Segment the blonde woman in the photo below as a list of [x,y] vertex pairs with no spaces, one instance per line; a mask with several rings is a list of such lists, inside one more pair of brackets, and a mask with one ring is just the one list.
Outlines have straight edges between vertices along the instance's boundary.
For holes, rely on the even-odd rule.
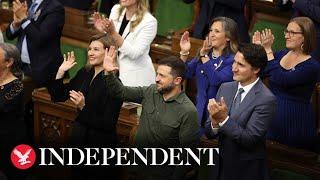
[[118,58],[120,78],[123,84],[127,86],[146,86],[155,83],[155,71],[149,54],[150,46],[157,33],[157,20],[148,12],[149,6],[148,0],[121,0],[112,8],[109,19],[103,17],[98,13],[93,14],[96,29],[102,33],[106,33],[113,38],[119,48]]

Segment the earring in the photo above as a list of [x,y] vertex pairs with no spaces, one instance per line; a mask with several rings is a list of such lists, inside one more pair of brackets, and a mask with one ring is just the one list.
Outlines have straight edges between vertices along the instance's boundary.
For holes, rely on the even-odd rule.
[[300,47],[303,52],[303,50],[304,44],[302,43]]

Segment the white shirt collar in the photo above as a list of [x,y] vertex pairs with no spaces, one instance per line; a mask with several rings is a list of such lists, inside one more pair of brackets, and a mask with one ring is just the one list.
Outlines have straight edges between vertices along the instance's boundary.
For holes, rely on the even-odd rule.
[[254,82],[245,86],[242,86],[239,82],[238,85],[237,93],[239,89],[242,88],[243,88],[244,91],[241,95],[241,102],[247,94],[252,88],[259,80],[261,78],[257,78]]
[[38,5],[41,4],[43,0],[33,0],[32,3],[35,3],[35,1]]

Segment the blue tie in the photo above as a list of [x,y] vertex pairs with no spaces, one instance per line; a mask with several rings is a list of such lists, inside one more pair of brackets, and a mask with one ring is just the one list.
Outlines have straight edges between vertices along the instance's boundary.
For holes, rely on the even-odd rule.
[[35,7],[39,4],[34,1],[31,5],[29,9],[28,10],[28,18],[30,19],[34,17],[35,11]]
[[239,88],[237,93],[236,97],[233,102],[232,105],[230,112],[231,115],[240,105],[241,101],[241,96],[244,91],[244,90],[243,88]]

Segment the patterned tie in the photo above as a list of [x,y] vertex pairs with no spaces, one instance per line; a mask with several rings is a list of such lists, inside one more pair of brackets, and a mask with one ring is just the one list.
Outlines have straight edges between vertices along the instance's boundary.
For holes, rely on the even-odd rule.
[[35,8],[38,4],[38,3],[34,1],[31,5],[29,9],[28,10],[28,18],[31,19],[34,17],[35,12]]
[[240,105],[241,101],[241,96],[244,91],[244,90],[243,88],[239,88],[238,92],[237,93],[236,97],[233,102],[232,105],[230,112],[231,115]]

